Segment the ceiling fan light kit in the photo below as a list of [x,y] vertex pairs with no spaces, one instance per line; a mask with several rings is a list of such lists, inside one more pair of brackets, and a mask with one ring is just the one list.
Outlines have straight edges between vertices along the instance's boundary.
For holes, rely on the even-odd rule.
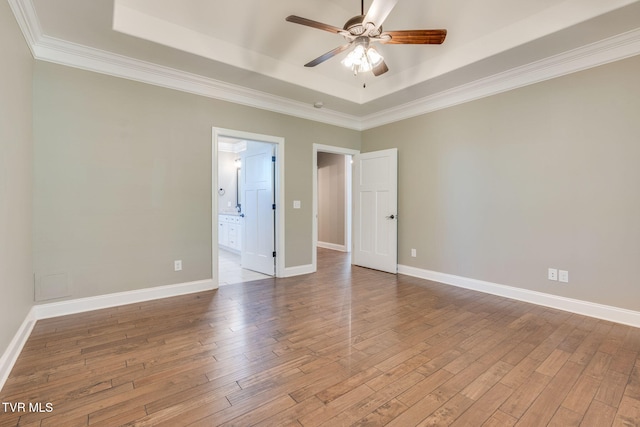
[[363,0],[361,4],[361,14],[350,18],[344,25],[342,29],[330,25],[293,15],[287,16],[286,21],[322,30],[341,35],[349,42],[332,50],[307,63],[304,67],[313,67],[352,47],[351,52],[341,61],[343,65],[351,69],[354,75],[365,72],[372,71],[374,75],[378,76],[387,72],[388,68],[381,54],[374,48],[370,46],[371,41],[386,44],[442,44],[446,37],[447,31],[443,29],[433,30],[404,30],[383,32],[382,24],[395,5],[398,0],[374,0],[366,15],[363,10]]
[[371,71],[384,60],[382,56],[373,47],[369,47],[369,41],[367,37],[359,37],[355,42],[356,44],[355,48],[341,61],[341,63],[352,70],[355,76],[359,73]]

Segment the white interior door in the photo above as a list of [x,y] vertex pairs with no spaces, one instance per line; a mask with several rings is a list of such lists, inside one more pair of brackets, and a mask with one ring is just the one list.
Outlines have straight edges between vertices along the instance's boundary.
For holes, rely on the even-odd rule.
[[392,273],[397,273],[397,148],[355,155],[354,157],[353,190],[354,205],[353,226],[354,235],[353,264]]
[[267,143],[247,141],[247,150],[241,153],[241,203],[243,219],[243,226],[241,260],[242,267],[268,275],[275,275],[275,247],[274,172],[275,164],[273,160],[274,152],[274,145]]

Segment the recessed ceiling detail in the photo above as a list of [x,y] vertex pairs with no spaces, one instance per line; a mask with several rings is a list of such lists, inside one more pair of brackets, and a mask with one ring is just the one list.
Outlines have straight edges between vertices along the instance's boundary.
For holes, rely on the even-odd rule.
[[[309,45],[321,52],[335,48],[335,35],[316,31],[283,21],[288,15],[311,16],[324,22],[343,22],[360,4],[340,0],[211,2],[207,0],[91,0],[8,0],[35,58],[310,119],[361,130],[631,56],[640,54],[640,0],[611,0],[604,2],[577,0],[490,0],[486,2],[455,0],[440,2],[429,0],[400,0],[385,21],[385,28],[448,28],[447,41],[435,50],[417,46],[379,46],[386,63],[393,64],[381,77],[353,76],[340,63],[342,56],[312,68],[301,67],[309,58]],[[312,106],[321,98],[325,107],[318,109]]]
[[303,2],[292,0],[265,2],[257,0],[238,2],[213,2],[202,0],[114,0],[113,28],[117,31],[277,79],[360,104],[370,102],[552,34],[634,2],[627,0],[609,0],[605,2],[586,2],[582,0],[492,0],[481,2],[470,0],[429,1],[421,0],[400,0],[384,23],[389,28],[447,28],[450,34],[446,44],[426,51],[420,46],[384,46],[380,49],[387,62],[394,64],[393,69],[381,78],[368,82],[366,90],[344,71],[339,61],[310,69],[299,66],[309,61],[309,45],[322,52],[336,48],[333,34],[314,33],[303,27],[284,22],[283,17],[291,15],[310,16],[321,22],[342,22],[359,8],[359,2],[315,0]]

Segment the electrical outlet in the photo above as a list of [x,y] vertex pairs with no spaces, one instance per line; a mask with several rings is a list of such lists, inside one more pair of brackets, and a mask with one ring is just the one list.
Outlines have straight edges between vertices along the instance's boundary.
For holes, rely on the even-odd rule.
[[294,200],[293,203],[293,208],[296,209],[300,209],[301,207],[301,201],[297,200]]
[[558,274],[559,272],[558,278],[560,282],[567,283],[569,282],[569,275],[568,271],[563,270],[559,270]]
[[558,270],[553,268],[549,268],[548,271],[548,279],[550,280],[557,281],[558,279]]
[[411,251],[411,255],[412,257],[416,257],[417,256],[417,252],[416,249],[412,248]]
[[174,271],[181,271],[182,269],[182,261],[180,260],[175,260],[174,263]]

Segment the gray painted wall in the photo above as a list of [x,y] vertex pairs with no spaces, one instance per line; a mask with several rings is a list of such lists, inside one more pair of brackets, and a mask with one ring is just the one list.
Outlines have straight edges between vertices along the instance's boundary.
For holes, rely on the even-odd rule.
[[[640,192],[637,187],[640,182],[640,55],[632,58],[363,132],[362,152],[394,147],[399,147],[399,264],[640,311]],[[546,280],[548,267],[568,270],[570,282],[566,284]],[[417,258],[410,257],[410,248],[417,248]]]
[[[51,273],[68,272],[72,298],[210,278],[211,218],[211,126],[282,136],[286,139],[286,267],[311,263],[312,143],[339,145],[364,151],[395,147],[400,148],[399,262],[403,264],[640,311],[640,263],[640,193],[636,188],[639,181],[640,87],[640,56],[361,133],[252,108],[46,63],[34,63],[6,1],[0,5],[0,53],[5,59],[0,90],[0,248],[0,348],[6,347],[33,303],[32,270],[39,280]],[[545,280],[548,266],[570,270],[569,285]],[[183,259],[183,273],[173,273],[172,260]],[[302,209],[292,209],[291,200],[302,200]],[[418,250],[417,259],[409,256],[410,247]]]
[[[359,149],[361,136],[359,132],[248,107],[39,61],[34,70],[34,257],[36,280],[39,285],[53,274],[67,273],[72,297],[76,298],[211,278],[211,126],[285,137],[285,246],[285,266],[310,265],[312,254],[312,147],[315,142]],[[183,260],[183,271],[173,272],[174,259]],[[292,200],[301,200],[301,209],[293,209]]]
[[332,153],[317,152],[318,180],[318,241],[338,245],[345,246],[345,156]]
[[0,355],[5,350],[25,318],[33,303],[32,248],[32,158],[33,154],[32,141],[32,73],[34,61],[7,2],[3,1],[0,5],[0,56],[2,60],[2,77],[0,81],[0,295]]

